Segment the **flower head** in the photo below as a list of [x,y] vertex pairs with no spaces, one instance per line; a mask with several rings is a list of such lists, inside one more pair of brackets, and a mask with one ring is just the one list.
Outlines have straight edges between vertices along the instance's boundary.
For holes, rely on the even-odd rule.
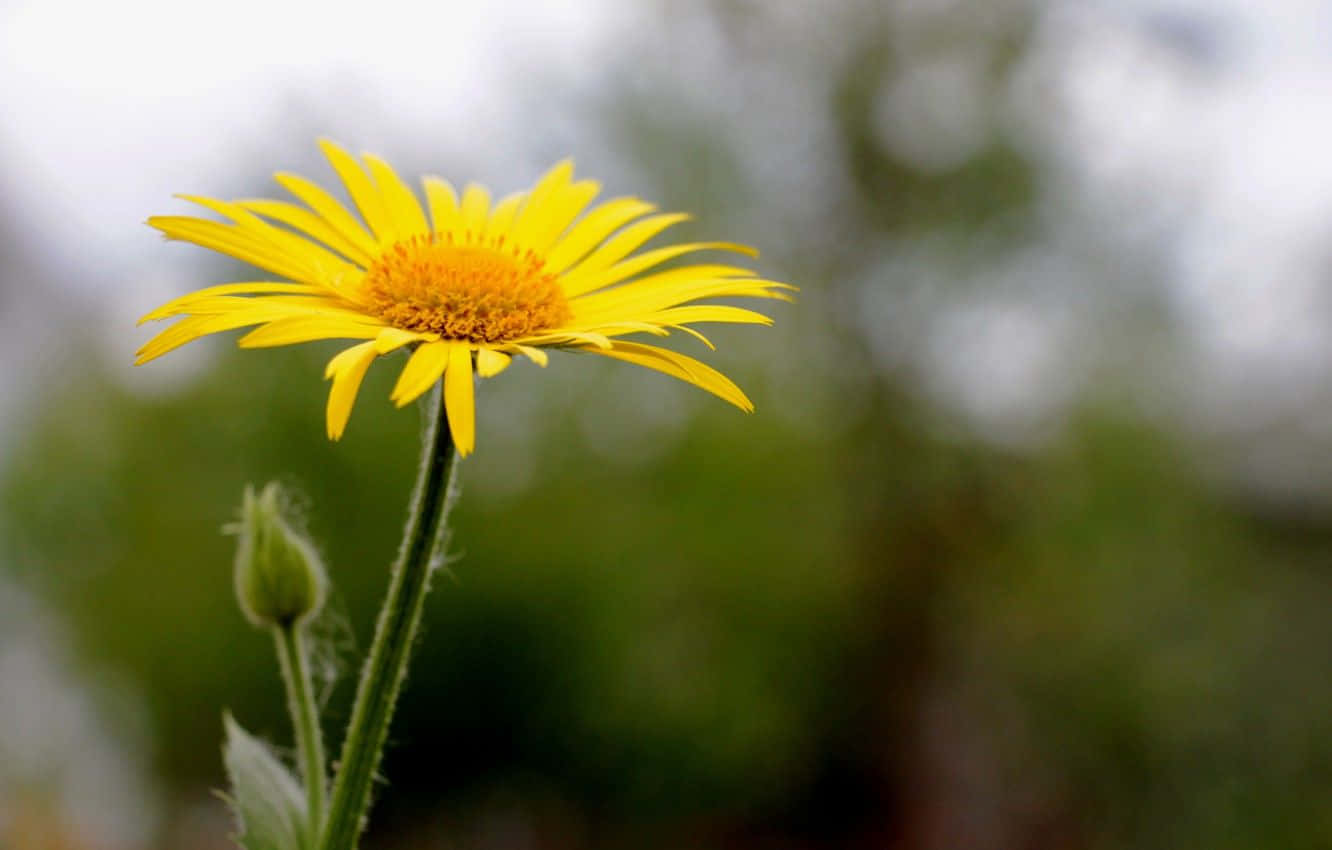
[[741,307],[699,301],[734,296],[787,299],[787,284],[760,279],[745,267],[712,263],[662,264],[705,250],[757,256],[753,249],[727,242],[690,242],[640,251],[644,244],[688,215],[657,212],[653,205],[629,196],[592,204],[600,189],[595,181],[575,180],[571,162],[560,162],[527,191],[492,202],[488,189],[469,183],[460,196],[447,180],[424,178],[425,207],[386,162],[368,153],[357,159],[330,141],[320,145],[344,184],[360,218],[314,182],[282,172],[275,179],[302,203],[262,199],[228,201],[182,196],[227,220],[161,215],[148,221],[170,238],[192,242],[242,260],[277,276],[273,279],[222,284],[184,295],[145,315],[141,321],[182,317],[139,349],[136,363],[144,363],[204,335],[257,325],[238,342],[243,347],[270,347],[324,339],[361,340],[331,358],[325,376],[333,381],[326,410],[329,438],[341,437],[363,378],[373,360],[403,347],[412,351],[390,396],[399,407],[416,399],[443,377],[448,421],[460,454],[469,454],[475,443],[473,373],[493,377],[522,355],[545,367],[548,348],[592,352],[661,371],[701,387],[747,411],[753,406],[736,384],[706,364],[672,350],[623,339],[635,333],[662,335],[679,328],[712,346],[691,324],[711,322],[771,324],[770,317]]

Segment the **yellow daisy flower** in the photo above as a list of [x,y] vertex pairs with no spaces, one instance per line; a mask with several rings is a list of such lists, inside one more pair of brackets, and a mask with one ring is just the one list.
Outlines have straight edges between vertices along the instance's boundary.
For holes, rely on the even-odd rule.
[[746,296],[789,300],[790,285],[757,278],[751,270],[734,265],[688,264],[660,270],[661,263],[704,250],[758,255],[752,248],[724,242],[692,242],[639,251],[643,244],[688,215],[656,212],[655,206],[633,197],[614,198],[589,208],[601,187],[594,181],[574,179],[572,162],[558,163],[529,190],[493,202],[486,188],[469,183],[460,196],[449,182],[433,176],[423,179],[426,207],[384,160],[366,153],[359,160],[329,140],[319,145],[344,183],[364,224],[319,185],[291,173],[278,173],[274,179],[305,205],[266,199],[224,201],[182,195],[229,221],[184,216],[157,216],[147,222],[170,238],[187,241],[235,257],[276,275],[279,279],[222,284],[178,297],[144,316],[140,322],[184,316],[137,351],[139,365],[204,335],[258,325],[238,341],[241,347],[270,347],[331,338],[365,340],[338,353],[328,363],[325,378],[333,380],[326,409],[329,439],[341,437],[366,370],[376,358],[408,346],[411,350],[390,397],[401,408],[443,379],[447,417],[459,453],[467,455],[475,444],[473,373],[492,378],[520,354],[545,367],[548,347],[591,352],[651,368],[696,385],[749,412],[753,404],[733,382],[709,366],[674,351],[621,338],[638,332],[661,335],[678,328],[713,346],[691,325],[706,322],[771,324],[770,317],[741,307],[695,302],[715,297]]

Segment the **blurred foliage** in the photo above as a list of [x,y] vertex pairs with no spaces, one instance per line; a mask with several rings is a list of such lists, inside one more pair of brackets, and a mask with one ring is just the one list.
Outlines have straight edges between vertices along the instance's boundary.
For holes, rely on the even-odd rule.
[[[854,321],[854,285],[895,286],[874,274],[882,250],[913,234],[945,232],[960,248],[995,222],[1029,223],[1041,173],[997,133],[959,168],[927,175],[887,151],[868,118],[877,87],[910,60],[903,43],[979,51],[999,84],[1028,20],[1021,5],[979,27],[960,5],[917,43],[878,2],[847,3],[842,40],[829,47],[749,4],[690,5],[691,16],[662,15],[663,47],[633,56],[636,72],[586,108],[665,198],[765,244],[763,192],[740,176],[747,152],[705,118],[706,94],[671,84],[682,20],[715,19],[743,86],[801,62],[828,75],[826,102],[847,194],[821,233],[784,234],[777,251],[804,292],[772,332],[727,335],[720,363],[756,396],[753,418],[682,394],[658,376],[636,376],[650,399],[682,414],[619,453],[598,442],[605,429],[641,427],[610,368],[560,356],[544,374],[518,366],[481,390],[479,451],[465,463],[451,574],[438,582],[385,767],[393,785],[375,811],[377,846],[708,847],[1318,848],[1332,843],[1332,621],[1328,621],[1332,520],[1266,513],[1226,486],[1204,444],[1145,422],[1094,390],[1039,448],[1001,449],[934,406],[907,375],[874,371],[867,332]],[[309,527],[323,544],[340,602],[326,630],[341,641],[343,680],[330,699],[328,734],[340,735],[358,658],[345,635],[366,640],[397,538],[416,456],[416,414],[385,405],[392,369],[373,369],[345,440],[323,440],[321,366],[333,348],[222,353],[196,382],[148,399],[129,392],[90,356],[23,421],[0,482],[6,564],[72,621],[89,662],[126,672],[147,697],[156,738],[155,769],[181,801],[221,785],[221,708],[275,742],[289,739],[268,642],[245,625],[230,596],[231,541],[221,535],[245,484],[281,476],[309,495]],[[516,462],[525,469],[518,486],[495,486]]]

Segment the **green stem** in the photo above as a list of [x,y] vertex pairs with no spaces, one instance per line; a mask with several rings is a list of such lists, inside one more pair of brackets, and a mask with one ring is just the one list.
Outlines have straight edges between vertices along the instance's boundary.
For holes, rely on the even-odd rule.
[[426,406],[421,464],[399,555],[392,567],[390,585],[378,619],[375,636],[360,680],[335,782],[329,816],[320,846],[324,850],[353,850],[365,823],[375,774],[379,764],[393,711],[406,673],[412,645],[420,623],[431,574],[442,557],[447,534],[446,519],[453,500],[456,454],[447,422],[443,394],[437,384]]
[[308,660],[303,638],[303,629],[294,622],[274,627],[274,634],[281,671],[286,688],[288,705],[295,733],[303,780],[307,794],[307,812],[311,842],[320,834],[324,817],[327,778],[325,756],[316,702],[314,697]]

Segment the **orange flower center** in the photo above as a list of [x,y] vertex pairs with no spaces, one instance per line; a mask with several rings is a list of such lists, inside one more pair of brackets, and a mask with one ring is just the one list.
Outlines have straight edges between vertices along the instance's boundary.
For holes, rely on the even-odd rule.
[[544,260],[533,253],[504,245],[504,237],[474,241],[469,236],[456,243],[452,234],[428,234],[405,239],[386,249],[367,271],[362,285],[367,307],[391,325],[408,330],[439,333],[443,338],[482,343],[508,342],[555,328],[573,317],[556,275],[544,271]]

